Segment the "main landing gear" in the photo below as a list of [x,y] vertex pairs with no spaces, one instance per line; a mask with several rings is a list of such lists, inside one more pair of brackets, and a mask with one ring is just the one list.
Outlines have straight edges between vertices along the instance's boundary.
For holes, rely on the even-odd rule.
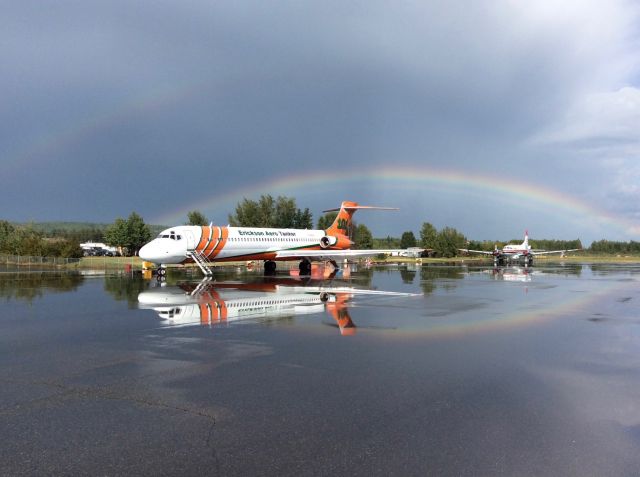
[[307,259],[302,259],[299,265],[299,272],[300,276],[307,275],[311,275],[311,262]]
[[271,260],[268,260],[264,262],[264,271],[265,275],[275,275],[276,271],[276,262]]

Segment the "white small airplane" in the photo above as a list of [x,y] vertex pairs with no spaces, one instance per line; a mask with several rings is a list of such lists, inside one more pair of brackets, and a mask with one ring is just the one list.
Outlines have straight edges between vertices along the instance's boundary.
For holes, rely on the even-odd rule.
[[533,250],[529,244],[528,231],[525,231],[524,241],[520,244],[511,245],[505,245],[502,249],[498,249],[496,244],[494,251],[487,251],[464,249],[458,249],[467,253],[474,253],[492,255],[494,259],[494,265],[502,265],[506,263],[521,262],[526,266],[533,265],[533,260],[535,256],[540,255],[560,253],[562,256],[568,252],[578,251],[582,249],[570,249],[549,251],[537,250]]
[[143,260],[160,266],[158,270],[159,275],[166,273],[164,266],[168,264],[181,264],[195,262],[207,276],[212,275],[209,265],[215,261],[264,260],[265,273],[274,273],[276,268],[276,261],[293,260],[300,260],[299,270],[302,275],[309,275],[311,271],[311,261],[329,261],[337,268],[336,260],[359,257],[369,257],[381,254],[389,254],[398,250],[349,250],[353,243],[349,235],[352,228],[352,217],[355,211],[362,209],[393,210],[398,209],[383,207],[361,206],[354,202],[344,201],[339,209],[331,209],[323,212],[339,211],[334,223],[326,230],[286,229],[247,227],[215,226],[177,226],[163,231],[153,240],[142,247],[139,252],[139,257]]

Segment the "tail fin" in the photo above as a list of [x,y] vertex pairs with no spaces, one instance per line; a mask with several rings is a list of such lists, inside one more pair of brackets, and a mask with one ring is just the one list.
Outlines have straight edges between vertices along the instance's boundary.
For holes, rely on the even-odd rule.
[[337,216],[333,223],[326,231],[327,235],[336,236],[342,235],[350,238],[352,235],[352,217],[356,210],[362,209],[387,210],[397,210],[399,209],[386,207],[364,206],[359,206],[356,202],[344,201],[339,209],[329,209],[322,212],[332,212],[339,211]]
[[524,241],[522,245],[525,249],[529,248],[529,241],[528,230],[525,230],[525,234]]

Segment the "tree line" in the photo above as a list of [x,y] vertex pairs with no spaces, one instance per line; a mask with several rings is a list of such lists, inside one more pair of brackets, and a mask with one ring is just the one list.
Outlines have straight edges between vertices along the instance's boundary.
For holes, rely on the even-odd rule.
[[70,239],[62,238],[55,238],[47,237],[41,232],[29,225],[14,225],[5,220],[0,220],[0,253],[4,254],[26,256],[61,257],[67,257],[76,258],[81,257],[83,252],[78,242]]
[[623,242],[618,241],[598,240],[600,241],[595,241],[591,244],[590,251],[597,254],[614,254],[618,255],[631,254],[640,254],[640,242],[635,241]]
[[[0,219],[0,253],[23,255],[79,257],[83,254],[78,244],[82,241],[97,241],[118,247],[125,255],[137,255],[139,249],[164,227],[147,225],[139,214],[132,212],[127,219],[117,218],[113,224],[69,223],[59,222],[31,225],[12,224]],[[356,249],[403,249],[415,247],[425,248],[430,256],[453,257],[462,253],[459,249],[469,249],[491,251],[496,245],[500,248],[509,243],[520,243],[522,239],[515,239],[508,242],[480,241],[468,240],[462,232],[447,226],[438,230],[433,224],[424,221],[417,238],[413,231],[406,231],[399,237],[374,238],[368,226],[354,221],[350,233]],[[228,215],[229,226],[313,229],[313,217],[308,208],[302,209],[297,206],[295,198],[283,196],[274,197],[266,193],[257,200],[244,199],[237,204],[233,213]],[[589,252],[606,254],[640,254],[640,242],[620,242],[602,240],[592,243]],[[580,240],[544,240],[536,239],[529,242],[533,249],[559,250],[583,248]],[[188,211],[186,225],[206,225],[210,222],[201,211]],[[330,212],[320,216],[316,224],[316,229],[327,230],[335,220],[338,212]]]
[[124,255],[135,255],[142,246],[151,239],[152,233],[151,229],[136,212],[132,212],[127,219],[117,218],[113,224],[98,228],[93,224],[85,228],[72,227],[68,229],[64,229],[59,226],[49,227],[46,233],[47,226],[30,224],[13,224],[5,220],[0,220],[0,253],[14,255],[52,257],[81,258],[84,252],[80,246],[81,241],[89,241],[102,242],[119,248]]

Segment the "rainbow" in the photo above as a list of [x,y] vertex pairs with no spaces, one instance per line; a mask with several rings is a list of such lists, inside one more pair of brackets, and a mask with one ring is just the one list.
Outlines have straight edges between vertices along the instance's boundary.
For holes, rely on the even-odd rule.
[[[587,314],[594,306],[613,294],[632,287],[628,284],[609,283],[597,290],[570,298],[566,298],[557,302],[552,306],[526,310],[512,310],[503,314],[494,314],[485,316],[485,314],[468,314],[458,319],[454,318],[445,324],[435,324],[421,329],[401,328],[394,333],[389,333],[389,337],[400,339],[429,338],[442,339],[453,338],[480,333],[494,333],[539,325],[561,318],[578,316],[582,313]],[[512,308],[511,304],[506,303],[506,307]],[[638,286],[634,281],[633,287]],[[353,320],[357,323],[357,318]]]
[[[626,219],[610,213],[568,194],[542,186],[510,179],[506,181],[496,177],[475,173],[424,167],[400,166],[380,166],[364,171],[360,169],[348,171],[318,172],[298,174],[261,181],[214,195],[180,207],[158,217],[153,218],[152,223],[171,225],[184,222],[188,211],[199,210],[208,213],[221,210],[232,211],[236,203],[245,198],[257,198],[261,194],[284,195],[316,190],[322,185],[326,191],[330,187],[342,186],[347,192],[356,184],[369,184],[380,190],[394,188],[404,191],[414,188],[429,188],[447,192],[474,193],[486,196],[490,194],[503,200],[522,201],[529,208],[537,208],[556,211],[582,217],[592,223],[597,222],[619,228],[629,234],[640,234],[640,226]],[[354,199],[345,191],[345,196],[338,200]],[[336,206],[328,203],[327,207]]]
[[[504,301],[504,313],[465,312],[449,316],[444,324],[438,320],[425,319],[420,325],[403,323],[401,315],[390,316],[388,326],[394,328],[387,331],[371,330],[367,328],[367,311],[362,312],[365,318],[359,317],[358,310],[364,310],[371,305],[366,304],[348,307],[356,327],[361,326],[357,333],[367,333],[372,338],[378,338],[385,341],[394,340],[404,341],[432,339],[437,340],[456,339],[479,334],[509,332],[549,323],[555,320],[566,318],[571,319],[580,316],[589,316],[597,305],[617,294],[627,294],[637,289],[637,280],[631,282],[603,281],[594,289],[582,293],[566,294],[566,289],[561,292],[564,294],[547,306],[536,304],[534,308],[513,309],[513,302]],[[319,334],[325,333],[320,326],[313,330]],[[301,328],[302,332],[308,332],[307,328]],[[508,291],[515,291],[509,286]],[[526,300],[520,304],[526,305]]]
[[53,154],[96,134],[122,123],[133,117],[152,114],[173,104],[178,104],[196,93],[209,84],[206,81],[179,83],[163,86],[162,85],[150,90],[143,95],[136,95],[116,103],[108,108],[92,112],[90,116],[81,121],[76,120],[72,122],[60,124],[55,130],[32,137],[26,146],[7,157],[3,159],[5,173],[24,167],[25,162],[49,161]]

